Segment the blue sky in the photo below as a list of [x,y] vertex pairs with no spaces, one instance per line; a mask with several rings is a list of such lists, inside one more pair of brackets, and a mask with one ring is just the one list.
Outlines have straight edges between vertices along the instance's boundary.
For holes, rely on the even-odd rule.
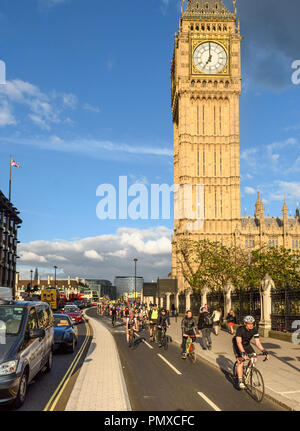
[[[86,276],[91,274],[109,278],[132,270],[130,260],[138,253],[146,255],[140,270],[147,279],[166,275],[170,268],[170,232],[172,221],[161,220],[153,221],[101,221],[96,217],[97,185],[104,183],[118,184],[119,175],[128,175],[130,183],[173,183],[172,139],[173,135],[170,105],[170,62],[172,55],[174,34],[178,29],[180,0],[119,1],[114,3],[96,0],[2,0],[0,8],[0,57],[7,65],[7,84],[0,87],[0,189],[8,195],[9,154],[23,167],[13,169],[13,201],[20,211],[24,222],[20,233],[23,274],[33,266],[40,266],[44,272],[60,260],[61,273]],[[273,15],[267,15],[269,0],[265,0],[265,9],[258,0],[250,2],[240,0],[241,31],[245,36],[243,43],[243,94],[241,98],[241,168],[242,214],[246,206],[248,215],[253,215],[257,187],[261,186],[267,214],[280,216],[284,192],[293,215],[300,196],[299,172],[300,168],[299,133],[300,129],[299,104],[300,86],[291,84],[292,64],[300,50],[295,28],[286,35],[286,44],[278,36],[278,9],[273,7]],[[92,238],[102,241],[106,235],[111,235],[107,241],[121,241],[125,247],[107,248],[107,253],[119,253],[119,261],[115,261],[112,269],[107,271],[106,259]],[[79,247],[87,261],[64,256],[62,242],[68,249]],[[88,250],[81,245],[86,238],[90,238]],[[268,18],[268,27],[261,24],[265,14]],[[288,0],[291,6],[298,7],[294,0]],[[260,14],[255,13],[256,6],[260,8]],[[139,249],[135,242],[141,241]]]

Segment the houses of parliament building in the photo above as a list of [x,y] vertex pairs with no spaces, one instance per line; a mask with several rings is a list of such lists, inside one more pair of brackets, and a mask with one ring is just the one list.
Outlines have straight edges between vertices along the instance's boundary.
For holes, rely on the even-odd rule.
[[264,246],[300,249],[300,224],[299,209],[294,217],[289,217],[288,208],[284,200],[281,218],[266,217],[262,197],[259,192],[253,217],[241,216],[240,178],[239,100],[241,93],[241,42],[240,23],[237,17],[236,0],[233,1],[233,11],[229,10],[221,0],[188,0],[187,6],[183,4],[179,25],[179,32],[175,35],[173,60],[171,66],[171,101],[174,130],[174,183],[183,187],[187,184],[192,185],[191,196],[193,211],[198,211],[197,185],[203,185],[203,225],[196,230],[189,230],[186,224],[191,222],[184,213],[174,220],[174,234],[172,244],[172,278],[177,278],[179,291],[183,290],[185,285],[176,253],[178,241],[184,236],[196,240],[207,239],[229,245],[234,244],[243,248],[252,249]]

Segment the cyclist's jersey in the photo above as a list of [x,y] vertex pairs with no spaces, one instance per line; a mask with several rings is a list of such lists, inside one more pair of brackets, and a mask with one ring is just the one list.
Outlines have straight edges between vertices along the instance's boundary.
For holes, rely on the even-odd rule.
[[115,309],[111,309],[112,316],[115,316],[117,312],[117,310]]
[[157,308],[156,310],[154,309],[151,311],[150,318],[152,321],[157,321],[159,314],[159,312]]
[[259,336],[258,328],[256,327],[250,330],[247,330],[245,326],[241,326],[237,329],[236,334],[233,338],[233,342],[236,346],[237,345],[236,341],[236,337],[241,337],[242,339],[242,343],[243,347],[247,347],[250,346],[250,342],[253,337],[257,339]]

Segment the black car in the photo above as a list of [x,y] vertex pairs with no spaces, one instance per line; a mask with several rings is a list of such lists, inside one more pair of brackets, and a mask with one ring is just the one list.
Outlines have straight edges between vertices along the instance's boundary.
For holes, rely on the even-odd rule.
[[68,315],[62,314],[54,314],[54,349],[62,349],[73,353],[76,345],[78,341],[78,329],[73,323]]
[[0,404],[5,403],[12,403],[16,409],[21,406],[25,400],[28,385],[39,372],[45,367],[48,372],[52,367],[52,356],[54,340],[53,315],[49,305],[43,302],[23,302],[0,300]]

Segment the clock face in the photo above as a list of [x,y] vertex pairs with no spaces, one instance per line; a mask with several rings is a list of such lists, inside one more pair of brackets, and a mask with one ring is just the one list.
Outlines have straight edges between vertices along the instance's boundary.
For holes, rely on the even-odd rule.
[[194,52],[194,63],[197,68],[202,72],[208,74],[215,74],[219,73],[223,70],[227,63],[227,55],[225,50],[222,46],[217,43],[213,42],[204,42],[197,47]]

